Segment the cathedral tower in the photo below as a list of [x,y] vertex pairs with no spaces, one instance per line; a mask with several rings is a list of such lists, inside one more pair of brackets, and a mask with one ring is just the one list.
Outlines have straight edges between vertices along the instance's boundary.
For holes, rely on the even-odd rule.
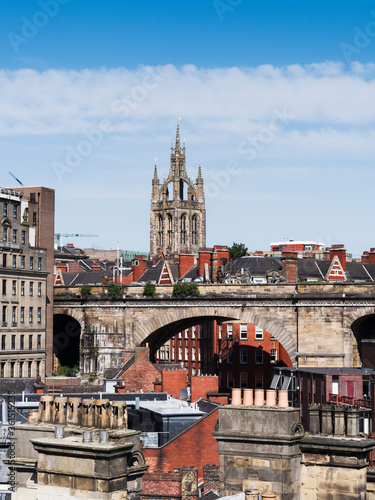
[[185,143],[181,149],[179,127],[178,123],[176,134],[175,147],[171,146],[170,167],[168,176],[161,185],[158,178],[156,164],[152,184],[150,223],[150,257],[156,257],[162,250],[166,256],[177,256],[182,251],[189,251],[193,253],[198,253],[198,248],[206,246],[206,216],[202,174],[200,164],[198,170],[198,176],[195,184],[189,179],[186,170]]

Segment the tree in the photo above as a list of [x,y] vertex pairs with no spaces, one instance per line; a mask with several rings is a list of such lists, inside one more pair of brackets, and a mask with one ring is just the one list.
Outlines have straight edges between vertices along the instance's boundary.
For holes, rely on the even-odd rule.
[[82,297],[87,298],[91,293],[91,291],[92,289],[90,285],[82,285],[80,288],[80,292]]
[[235,241],[231,247],[229,247],[229,256],[230,260],[236,260],[241,257],[245,256],[248,250],[248,248],[242,243],[235,243]]
[[109,281],[111,282],[108,282],[108,294],[113,298],[118,297],[116,296],[121,296],[122,288],[123,287],[119,284],[113,282],[113,281]]
[[156,288],[155,284],[154,284],[149,281],[148,281],[144,287],[143,292],[143,296],[151,297],[154,298],[156,294]]
[[196,283],[176,283],[173,288],[173,296],[177,297],[181,297],[181,298],[193,296],[198,296],[200,293],[199,289]]

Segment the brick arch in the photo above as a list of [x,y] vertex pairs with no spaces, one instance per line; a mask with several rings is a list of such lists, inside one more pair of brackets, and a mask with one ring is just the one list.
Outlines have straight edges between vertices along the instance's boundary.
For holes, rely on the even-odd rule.
[[151,352],[156,351],[159,347],[176,334],[177,330],[182,330],[203,321],[216,320],[226,321],[231,320],[239,321],[245,323],[250,323],[260,327],[266,331],[282,344],[294,366],[297,366],[296,358],[297,348],[296,337],[284,327],[282,320],[275,320],[268,314],[246,308],[243,310],[237,307],[222,307],[219,309],[214,306],[209,306],[205,307],[181,307],[176,310],[157,314],[151,319],[147,321],[139,323],[134,332],[134,342],[139,345],[149,344]]

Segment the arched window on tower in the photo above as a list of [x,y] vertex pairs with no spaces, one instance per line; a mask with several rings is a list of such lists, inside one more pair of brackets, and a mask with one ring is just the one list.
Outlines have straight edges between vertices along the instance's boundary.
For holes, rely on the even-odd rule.
[[198,217],[197,215],[193,215],[192,220],[192,243],[193,245],[197,245],[198,243]]
[[186,214],[183,214],[181,217],[181,233],[180,231],[181,239],[181,244],[185,244],[186,242],[186,226],[187,218]]
[[173,239],[173,229],[172,218],[171,214],[168,214],[167,217],[167,222],[168,230],[167,234],[168,238],[168,246],[171,247],[172,247]]
[[163,245],[163,219],[161,215],[159,215],[158,218],[158,245],[161,249]]

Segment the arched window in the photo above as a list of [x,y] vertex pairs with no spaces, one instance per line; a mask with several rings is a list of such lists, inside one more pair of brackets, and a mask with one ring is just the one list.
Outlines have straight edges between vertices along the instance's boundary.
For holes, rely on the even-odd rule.
[[182,214],[180,222],[181,226],[181,233],[180,231],[181,239],[181,244],[185,244],[186,242],[186,226],[187,218],[186,214]]
[[193,215],[192,220],[192,243],[193,245],[197,245],[198,243],[198,217],[197,215]]
[[158,243],[157,243],[160,248],[162,248],[163,244],[163,219],[161,215],[159,215],[158,218],[158,234],[157,232]]
[[167,225],[168,229],[167,233],[168,239],[168,246],[171,247],[172,247],[173,241],[173,220],[171,214],[168,214],[167,217]]

